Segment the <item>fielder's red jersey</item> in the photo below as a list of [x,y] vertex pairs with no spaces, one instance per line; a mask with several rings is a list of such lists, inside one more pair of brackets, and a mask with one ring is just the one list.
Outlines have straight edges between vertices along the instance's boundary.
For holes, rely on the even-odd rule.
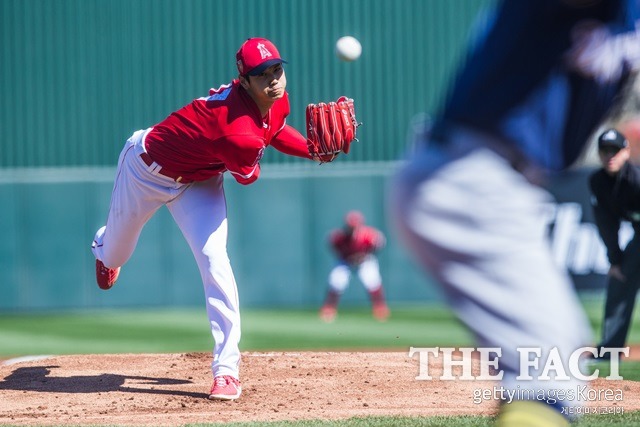
[[330,239],[330,243],[338,258],[351,265],[355,265],[359,264],[369,255],[383,247],[385,243],[385,237],[381,232],[372,227],[362,225],[355,228],[351,234],[348,230],[342,229],[336,230],[331,233]]
[[230,83],[210,92],[210,96],[196,99],[189,104],[174,112],[152,129],[146,136],[145,147],[151,158],[163,168],[183,177],[187,181],[202,181],[229,170],[236,180],[242,184],[249,184],[258,178],[260,171],[259,162],[266,147],[273,143],[274,147],[288,154],[304,157],[309,157],[305,138],[298,132],[286,124],[286,118],[291,110],[287,93],[273,104],[267,116],[262,117],[259,108],[236,79]]

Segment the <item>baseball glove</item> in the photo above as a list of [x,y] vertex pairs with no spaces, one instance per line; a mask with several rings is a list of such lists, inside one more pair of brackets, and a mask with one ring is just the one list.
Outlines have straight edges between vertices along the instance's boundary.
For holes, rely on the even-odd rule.
[[359,124],[356,119],[353,99],[342,96],[336,102],[309,104],[306,109],[307,139],[308,149],[312,159],[324,163],[333,161],[340,152],[348,153],[352,141],[356,140],[356,130]]

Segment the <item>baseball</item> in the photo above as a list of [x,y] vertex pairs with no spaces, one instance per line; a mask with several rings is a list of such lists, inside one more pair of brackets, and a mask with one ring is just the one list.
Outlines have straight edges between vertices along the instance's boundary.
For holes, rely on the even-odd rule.
[[359,41],[355,38],[351,36],[344,36],[337,40],[335,50],[336,54],[341,61],[346,61],[348,62],[357,60],[360,56],[362,51],[362,47]]

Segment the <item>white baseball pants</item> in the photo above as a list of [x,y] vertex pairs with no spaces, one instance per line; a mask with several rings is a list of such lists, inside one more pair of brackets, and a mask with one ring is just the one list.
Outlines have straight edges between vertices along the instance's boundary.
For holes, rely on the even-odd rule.
[[[390,206],[402,238],[420,263],[441,285],[455,313],[475,334],[481,347],[501,347],[500,369],[504,370],[503,385],[512,390],[516,388],[542,390],[552,393],[561,390],[574,390],[582,383],[574,378],[564,381],[538,380],[552,348],[557,347],[567,371],[569,356],[574,350],[590,344],[591,330],[568,277],[553,261],[547,242],[544,206],[552,200],[546,191],[531,184],[502,157],[484,146],[483,136],[470,132],[458,132],[446,148],[433,144],[415,155],[395,178]],[[532,368],[529,372],[534,380],[517,380],[520,365],[517,347],[540,347],[542,352],[538,369]]]
[[95,257],[103,262],[105,266],[113,268],[124,265],[133,253],[143,226],[161,206],[166,205],[194,254],[203,282],[208,316],[214,341],[212,368],[214,375],[231,375],[239,379],[240,347],[241,326],[237,288],[227,252],[227,231],[226,202],[223,187],[223,175],[216,176],[206,181],[187,184],[181,184],[158,173],[159,168],[155,163],[148,167],[139,156],[144,150],[144,137],[149,129],[135,132],[127,141],[120,155],[106,226],[99,229],[95,236],[92,248]]
[[[369,255],[363,262],[356,267],[358,276],[365,289],[370,292],[376,291],[382,285],[382,279],[380,274],[378,261],[375,255]],[[348,288],[352,270],[350,266],[342,262],[336,265],[331,271],[328,278],[328,282],[331,289],[337,293],[342,294]]]

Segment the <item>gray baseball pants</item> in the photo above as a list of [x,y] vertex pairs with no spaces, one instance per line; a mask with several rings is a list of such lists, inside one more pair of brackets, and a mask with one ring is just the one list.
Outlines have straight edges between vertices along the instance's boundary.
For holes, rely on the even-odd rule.
[[[390,213],[404,241],[419,263],[441,287],[456,314],[476,336],[479,347],[501,347],[500,369],[504,370],[502,385],[511,389],[518,387],[551,391],[575,389],[582,383],[574,378],[565,381],[537,380],[551,349],[557,347],[565,365],[573,351],[591,343],[591,330],[568,276],[553,261],[546,237],[545,205],[551,202],[550,195],[540,187],[533,185],[502,156],[486,146],[493,144],[486,136],[460,129],[452,137],[448,145],[430,143],[428,147],[419,149],[393,180],[390,195]],[[516,379],[520,372],[518,347],[538,347],[543,350],[539,369],[529,370],[533,380],[525,381]]]

